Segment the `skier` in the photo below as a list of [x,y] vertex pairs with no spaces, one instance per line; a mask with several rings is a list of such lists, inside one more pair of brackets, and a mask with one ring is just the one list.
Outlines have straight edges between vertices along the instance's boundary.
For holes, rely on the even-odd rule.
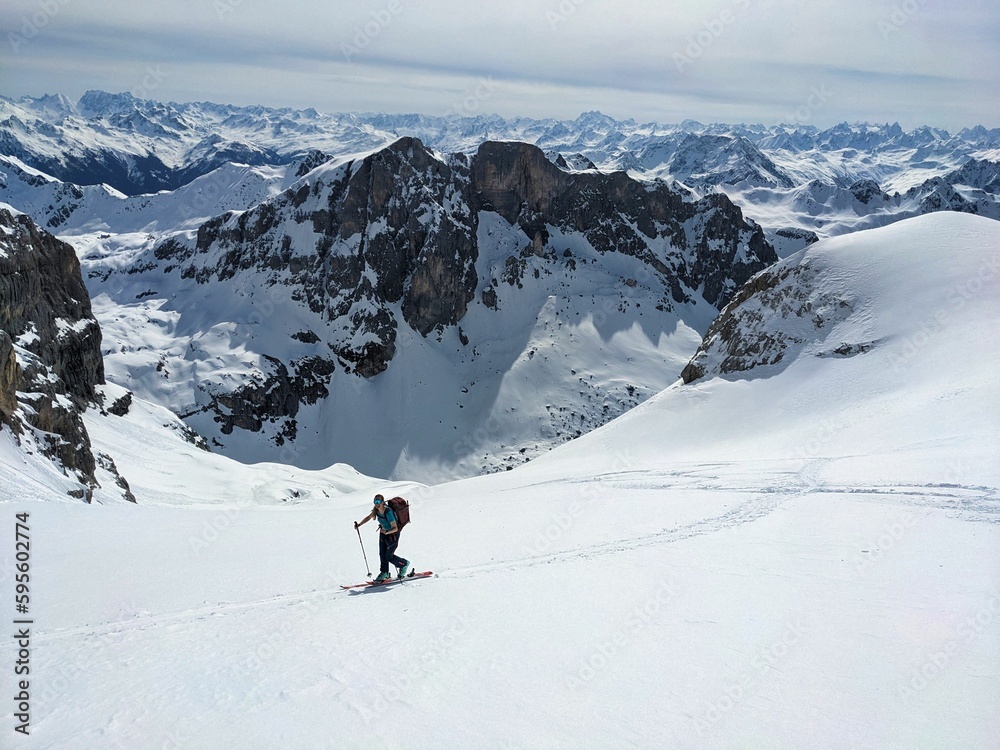
[[390,562],[397,568],[399,579],[404,578],[409,571],[411,566],[409,561],[394,554],[398,544],[400,532],[398,528],[395,512],[390,508],[381,494],[376,494],[373,503],[373,510],[361,521],[354,524],[356,529],[371,520],[376,519],[380,526],[379,548],[380,558],[380,574],[376,577],[375,582],[382,582],[390,579],[388,568]]

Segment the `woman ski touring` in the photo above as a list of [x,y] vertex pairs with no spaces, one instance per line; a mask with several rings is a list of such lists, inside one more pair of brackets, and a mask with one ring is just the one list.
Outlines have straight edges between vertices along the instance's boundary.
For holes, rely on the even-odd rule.
[[372,511],[362,521],[354,523],[356,529],[373,519],[378,521],[380,528],[379,544],[380,562],[380,573],[375,579],[376,584],[390,579],[388,564],[392,563],[397,569],[399,579],[405,578],[410,569],[411,565],[409,561],[396,555],[395,551],[398,545],[400,532],[398,520],[394,511],[386,502],[382,494],[377,494],[374,498]]

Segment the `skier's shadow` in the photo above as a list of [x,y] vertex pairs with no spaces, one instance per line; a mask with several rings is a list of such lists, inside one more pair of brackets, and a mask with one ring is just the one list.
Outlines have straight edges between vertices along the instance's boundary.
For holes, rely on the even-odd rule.
[[396,587],[390,586],[368,586],[363,588],[347,590],[347,593],[351,596],[378,593],[383,593]]

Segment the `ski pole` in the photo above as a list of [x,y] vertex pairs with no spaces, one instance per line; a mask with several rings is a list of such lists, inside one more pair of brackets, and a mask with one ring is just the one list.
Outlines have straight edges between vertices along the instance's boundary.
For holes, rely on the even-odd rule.
[[367,561],[367,557],[364,548],[363,541],[361,536],[359,526],[355,525],[356,530],[358,534],[366,566],[367,577],[371,577],[372,575]]

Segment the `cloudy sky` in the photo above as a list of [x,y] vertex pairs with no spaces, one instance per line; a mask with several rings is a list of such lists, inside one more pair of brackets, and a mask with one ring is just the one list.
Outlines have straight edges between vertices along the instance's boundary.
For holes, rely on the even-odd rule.
[[139,2],[111,0],[4,0],[0,15],[5,40],[0,60],[0,95],[11,97],[61,92],[75,99],[91,87],[165,101],[209,101],[341,111],[366,111],[519,115],[570,118],[594,108],[619,118],[676,122],[689,118],[705,121],[797,122],[826,126],[842,121],[898,122],[909,128],[924,124],[953,129],[978,124],[1000,128],[1000,1],[991,0],[706,0],[699,2],[637,0],[506,0],[494,3],[450,0],[184,0]]

